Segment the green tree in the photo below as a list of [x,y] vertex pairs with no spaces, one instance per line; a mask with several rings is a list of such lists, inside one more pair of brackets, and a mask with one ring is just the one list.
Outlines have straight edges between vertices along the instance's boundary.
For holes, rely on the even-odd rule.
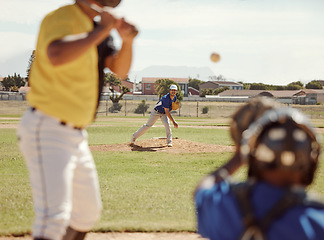
[[213,93],[214,89],[210,88],[208,89],[203,89],[200,91],[200,95],[198,96],[202,97],[205,97],[207,95],[213,95]]
[[[283,86],[271,85],[270,85],[264,84],[265,88],[265,90],[278,90]],[[287,87],[284,86],[283,88],[285,89]]]
[[194,89],[199,90],[199,85],[205,81],[202,81],[197,79],[193,79],[189,78],[189,87],[196,88]]
[[26,81],[29,82],[29,80],[30,70],[33,62],[36,57],[35,54],[35,50],[33,50],[28,62],[28,66],[26,71],[27,77],[26,76]]
[[139,104],[135,110],[135,113],[140,114],[146,115],[145,114],[145,113],[148,109],[149,108],[149,104],[148,103],[147,105],[145,100],[142,100],[140,104]]
[[323,88],[322,84],[318,81],[316,80],[314,80],[306,84],[306,89],[323,89]]
[[302,82],[298,81],[297,82],[293,82],[288,84],[288,86],[291,85],[295,85],[300,86],[300,89],[304,87],[304,84]]
[[12,79],[9,75],[8,77],[5,77],[2,82],[3,88],[4,86],[5,91],[9,91],[11,88],[12,87],[14,86],[14,82],[13,77]]
[[225,86],[227,87],[223,87],[219,88],[213,90],[213,95],[218,95],[218,94],[227,90],[229,90],[229,87]]
[[243,84],[243,88],[247,90],[249,90],[251,86],[251,84],[249,83],[238,82],[242,84]]
[[286,89],[289,90],[299,90],[303,88],[304,87],[300,85],[295,83],[291,83],[287,85]]
[[279,85],[281,86],[275,86],[275,89],[273,90],[287,90],[287,86],[283,86]]
[[3,79],[2,83],[6,91],[18,91],[20,87],[24,86],[25,84],[25,79],[20,76],[20,74],[17,75],[15,72],[13,76],[11,76],[9,75]]
[[[121,79],[119,78],[115,75],[111,73],[106,73],[105,76],[104,81],[105,85],[108,84],[109,86],[109,88],[112,94],[110,97],[111,102],[112,100],[113,105],[110,109],[111,112],[118,111],[120,111],[122,107],[121,103],[120,105],[118,101],[122,100],[123,95],[131,91],[130,90],[128,87],[122,85]],[[120,89],[120,94],[117,94],[115,90],[116,87]]]
[[265,84],[261,83],[252,83],[250,86],[250,90],[266,90],[267,89]]
[[304,85],[299,81],[295,82],[292,82],[285,86],[281,85],[271,85],[260,83],[248,83],[238,82],[242,84],[243,84],[244,89],[251,90],[289,90],[298,90],[302,89]]
[[177,85],[178,89],[177,95],[177,100],[181,101],[183,99],[183,95],[180,89],[181,89],[179,85],[175,82],[169,79],[159,79],[155,81],[155,95],[156,93],[159,97],[160,98],[168,93],[169,93],[169,89],[170,85],[174,84]]

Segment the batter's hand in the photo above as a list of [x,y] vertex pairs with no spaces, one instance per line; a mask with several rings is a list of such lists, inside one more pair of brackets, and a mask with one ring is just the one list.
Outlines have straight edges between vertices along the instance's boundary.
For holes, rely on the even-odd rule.
[[174,128],[178,128],[178,125],[176,121],[174,121],[173,124],[174,124]]
[[114,28],[117,21],[117,18],[110,13],[107,9],[109,9],[110,8],[106,8],[100,4],[100,3],[93,0],[79,0],[77,3],[82,7],[80,8],[85,8],[89,10],[83,12],[88,15],[91,19],[94,18],[95,15],[100,17],[100,21],[96,23],[98,23],[98,25],[107,29],[107,33],[108,35],[113,28]]
[[135,26],[127,22],[126,22],[124,18],[122,18],[117,20],[115,27],[123,41],[131,41],[137,36],[138,32],[138,31]]
[[99,14],[100,18],[99,26],[102,26],[106,28],[108,33],[110,33],[111,30],[116,27],[118,21],[113,15],[106,11],[103,11],[100,15]]

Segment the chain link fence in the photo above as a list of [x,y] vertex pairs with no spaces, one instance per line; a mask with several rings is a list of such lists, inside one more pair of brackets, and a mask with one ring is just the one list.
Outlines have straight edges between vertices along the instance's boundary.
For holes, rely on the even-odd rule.
[[[187,101],[182,101],[180,105],[180,109],[171,112],[173,116],[185,117],[189,117],[224,118],[229,118],[236,109],[244,103],[213,102]],[[153,109],[157,101],[148,100],[144,100],[145,105],[148,105],[148,108],[146,112],[142,111],[139,113],[135,113],[139,111],[139,106],[143,102],[140,100],[123,100],[118,103],[122,105],[120,111],[111,111],[113,106],[112,102],[107,100],[108,101],[101,101],[100,105],[97,112],[97,116],[142,116],[149,115]]]
[[[171,112],[173,116],[178,117],[212,118],[219,119],[219,123],[228,122],[228,120],[237,109],[245,103],[241,102],[232,102],[198,101],[181,101],[180,109]],[[114,110],[112,101],[107,99],[100,102],[99,108],[97,110],[97,117],[106,116],[115,117],[128,116],[132,117],[139,116],[148,116],[151,112],[158,100],[121,100],[119,103],[120,111]],[[24,112],[29,107],[27,101],[23,98],[17,100],[13,98],[9,100],[0,98],[0,116],[21,116]],[[299,109],[312,119],[324,119],[324,105],[290,105],[293,107]],[[138,106],[142,104],[147,105],[147,111],[138,111],[142,109]]]

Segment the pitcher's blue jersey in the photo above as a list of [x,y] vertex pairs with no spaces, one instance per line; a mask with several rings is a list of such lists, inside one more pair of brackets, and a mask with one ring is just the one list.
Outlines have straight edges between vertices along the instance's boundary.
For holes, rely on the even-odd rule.
[[164,108],[168,108],[171,112],[172,108],[172,102],[175,102],[177,99],[176,95],[173,100],[170,98],[170,94],[169,93],[165,95],[164,95],[155,106],[155,109],[159,112],[165,114],[165,112]]

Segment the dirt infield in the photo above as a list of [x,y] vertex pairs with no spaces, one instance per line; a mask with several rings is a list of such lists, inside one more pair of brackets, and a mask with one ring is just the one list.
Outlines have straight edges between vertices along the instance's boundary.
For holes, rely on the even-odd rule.
[[[199,240],[197,239],[202,240],[205,238],[201,238],[200,235],[193,233],[186,232],[166,233],[162,232],[154,233],[141,233],[137,232],[131,233],[126,232],[124,233],[111,232],[107,233],[88,233],[85,239],[88,240]],[[0,240],[32,240],[32,236],[25,236],[23,237],[0,237]]]
[[117,144],[102,145],[98,145],[90,146],[91,151],[139,151],[158,152],[181,153],[185,153],[214,152],[230,152],[234,151],[234,146],[229,146],[210,144],[195,142],[190,141],[177,138],[173,139],[173,147],[168,147],[166,143],[166,138],[154,138],[152,139],[144,140],[140,141],[136,141],[133,145],[129,143]]

